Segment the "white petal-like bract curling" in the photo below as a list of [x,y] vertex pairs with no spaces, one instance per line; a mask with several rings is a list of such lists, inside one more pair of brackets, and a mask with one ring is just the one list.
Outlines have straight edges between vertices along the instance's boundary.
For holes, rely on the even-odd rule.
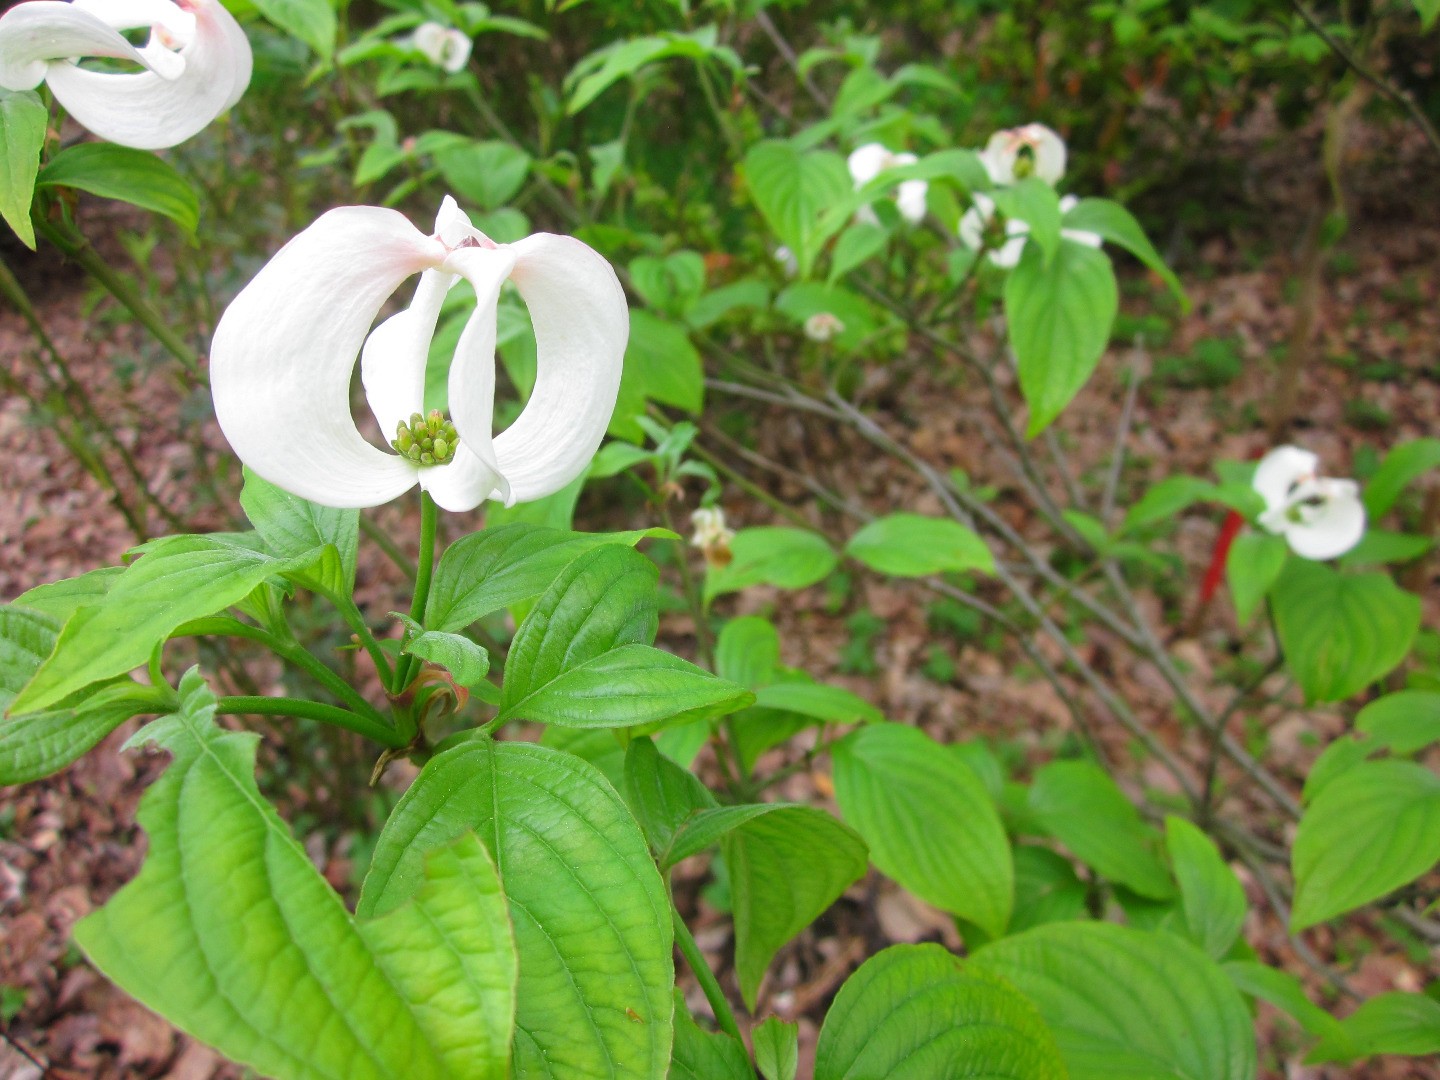
[[1358,485],[1352,480],[1317,476],[1318,458],[1314,453],[1289,445],[1272,449],[1259,461],[1252,483],[1265,502],[1266,508],[1259,518],[1259,524],[1269,532],[1283,536],[1292,550],[1303,558],[1321,560],[1338,557],[1353,548],[1365,534],[1366,516]]
[[1007,186],[1028,175],[1036,176],[1053,186],[1063,177],[1066,165],[1066,146],[1058,134],[1043,124],[1031,123],[1024,126],[995,132],[979,155],[995,185]]
[[469,61],[473,45],[472,39],[458,29],[448,28],[437,22],[424,22],[417,27],[411,39],[413,46],[435,65],[452,74],[461,71]]
[[[133,148],[158,149],[173,146],[193,136],[239,100],[249,83],[253,56],[244,32],[218,0],[25,0],[0,16],[0,87],[16,92],[47,84],[57,101],[81,124],[104,139]],[[101,57],[131,61],[146,70],[134,72],[104,72],[80,66],[80,59]],[[148,44],[136,49],[120,31],[150,29]]]
[[[604,434],[616,403],[630,321],[624,293],[609,262],[578,239],[542,233],[505,246],[493,243],[446,197],[432,235],[423,234],[395,210],[358,206],[330,210],[284,246],[228,307],[217,328],[211,351],[211,384],[220,427],[241,460],[264,479],[303,498],[330,507],[365,507],[387,502],[417,483],[444,509],[463,512],[490,498],[526,502],[556,492],[586,470]],[[445,293],[462,276],[473,286],[478,302],[457,343],[448,381],[450,416],[460,440],[449,463],[424,466],[365,441],[350,412],[349,386],[358,353],[366,398],[386,440],[395,435],[398,424],[423,408],[426,361]],[[498,297],[505,280],[513,282],[530,311],[539,353],[536,381],[526,408],[508,429],[492,439]],[[421,274],[411,306],[369,330],[383,303],[406,278]]]

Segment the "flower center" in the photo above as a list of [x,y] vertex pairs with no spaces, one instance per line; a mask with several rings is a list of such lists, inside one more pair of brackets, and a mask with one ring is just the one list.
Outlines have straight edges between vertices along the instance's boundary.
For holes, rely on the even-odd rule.
[[427,417],[417,412],[412,414],[408,422],[402,421],[398,424],[396,437],[391,442],[391,446],[400,454],[420,466],[444,465],[452,460],[458,444],[458,435],[452,422],[448,421],[439,410],[432,410]]
[[1013,168],[1013,174],[1017,180],[1032,176],[1035,170],[1034,151],[1028,144],[1023,146],[1018,150],[1016,159]]

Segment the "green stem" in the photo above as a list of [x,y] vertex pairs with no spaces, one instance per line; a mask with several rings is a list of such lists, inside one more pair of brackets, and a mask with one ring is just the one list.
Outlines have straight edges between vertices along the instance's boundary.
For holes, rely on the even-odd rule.
[[378,725],[367,717],[330,705],[285,697],[255,696],[231,696],[219,698],[216,713],[285,716],[315,720],[354,732],[394,749],[401,749],[407,744],[399,733],[389,728]]
[[[411,603],[410,618],[421,625],[424,621],[434,567],[434,553],[437,524],[437,507],[428,493],[421,491],[421,531],[414,590]],[[404,656],[399,660],[392,692],[398,695],[404,692],[414,675],[419,663],[413,656]]]
[[370,656],[384,685],[388,687],[393,684],[393,674],[389,660],[365,621],[363,616],[349,596],[332,598],[337,610]]
[[171,636],[226,636],[248,639],[263,645],[279,657],[310,675],[314,680],[355,711],[380,726],[389,727],[383,715],[340,676],[297,642],[284,640],[265,630],[225,616],[217,616],[189,621],[173,631]]
[[671,907],[675,941],[690,968],[695,975],[721,1029],[737,1041],[742,1048],[746,1045],[735,1016],[714,974],[704,959],[694,938],[672,901]]
[[198,355],[165,321],[138,292],[127,278],[110,266],[83,237],[68,235],[38,214],[33,217],[37,231],[78,264],[132,313],[181,364],[189,373],[202,383],[207,382],[201,372]]

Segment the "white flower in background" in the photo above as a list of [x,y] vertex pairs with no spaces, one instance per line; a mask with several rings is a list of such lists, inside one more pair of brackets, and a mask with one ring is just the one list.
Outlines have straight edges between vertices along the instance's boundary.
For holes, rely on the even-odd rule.
[[[892,152],[879,143],[869,143],[858,148],[850,154],[847,162],[854,186],[858,190],[885,171],[917,163],[916,155],[906,152]],[[900,182],[895,198],[898,210],[903,218],[913,224],[918,223],[925,217],[928,183],[918,178]],[[872,224],[877,223],[877,218],[867,205],[857,213],[857,219]]]
[[723,510],[719,505],[697,509],[690,515],[694,531],[691,541],[692,545],[702,550],[707,563],[717,567],[727,566],[733,559],[730,545],[736,533],[727,527]]
[[[585,471],[598,448],[616,403],[629,322],[625,296],[610,264],[594,250],[570,237],[536,233],[514,244],[498,245],[476,230],[448,196],[428,237],[395,210],[358,206],[330,210],[282,248],[229,306],[217,327],[211,351],[211,383],[219,425],[240,459],[264,479],[303,498],[331,507],[365,507],[387,502],[417,483],[444,509],[463,512],[492,497],[510,504],[551,495]],[[516,422],[492,440],[498,295],[508,278],[530,310],[538,347],[538,373],[530,399]],[[473,285],[478,302],[459,339],[449,373],[448,398],[453,420],[422,416],[427,355],[445,294],[460,276]],[[361,377],[368,405],[396,453],[383,452],[360,435],[350,409],[350,378],[363,342]],[[369,330],[383,303],[406,278],[421,273],[411,306]]]
[[793,278],[798,274],[799,270],[798,258],[788,246],[781,245],[774,250],[773,255],[774,260],[782,269],[786,277]]
[[452,74],[464,68],[470,57],[473,44],[472,39],[459,30],[432,21],[419,24],[410,40],[411,44],[432,63]]
[[1318,560],[1334,558],[1347,552],[1359,542],[1365,531],[1366,518],[1357,483],[1351,480],[1317,476],[1318,458],[1314,453],[1289,445],[1272,449],[1259,462],[1253,478],[1253,487],[1264,499],[1267,509],[1258,517],[1259,524],[1269,532],[1283,536],[1292,550],[1304,558]]
[[[252,54],[245,34],[218,0],[26,0],[0,15],[0,87],[13,91],[31,90],[45,82],[57,101],[81,124],[102,138],[133,148],[158,149],[173,146],[196,134],[239,100],[251,80]],[[146,70],[137,72],[106,72],[81,67],[78,60],[103,57],[130,61]],[[149,29],[148,43],[136,49],[120,31]]]
[[[994,218],[996,208],[993,200],[984,194],[976,192],[973,196],[973,205],[962,217],[959,224],[959,235],[966,247],[978,252],[985,246],[986,234]],[[999,268],[1013,268],[1019,262],[1030,227],[1025,221],[1008,218],[1005,223],[1006,240],[988,254],[991,262]],[[1062,237],[1087,246],[1098,248],[1102,246],[1102,239],[1098,234],[1084,230],[1061,228]],[[1073,194],[1060,198],[1059,207],[1062,215],[1069,213],[1079,202]]]
[[804,333],[809,339],[824,344],[845,331],[845,323],[832,313],[826,312],[822,312],[811,315],[804,321]]
[[1005,187],[1029,176],[1036,176],[1053,186],[1063,177],[1066,165],[1066,147],[1059,135],[1044,124],[1031,123],[1020,127],[998,131],[991,136],[985,148],[979,155],[993,183]]

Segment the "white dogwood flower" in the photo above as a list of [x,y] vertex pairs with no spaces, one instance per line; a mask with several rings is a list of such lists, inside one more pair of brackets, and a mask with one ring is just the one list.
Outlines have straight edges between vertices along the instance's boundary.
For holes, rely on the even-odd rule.
[[[437,219],[435,235],[424,235],[395,210],[357,205],[328,211],[281,249],[228,307],[217,328],[211,350],[211,381],[218,423],[240,459],[264,479],[303,498],[331,507],[365,507],[387,502],[417,483],[445,510],[466,511],[493,497],[511,504],[553,494],[585,471],[598,447],[616,403],[629,325],[626,297],[609,262],[575,238],[537,233],[513,244],[497,245],[477,229],[447,196]],[[525,409],[508,429],[492,439],[498,296],[508,278],[529,308],[538,347],[537,379]],[[427,356],[445,295],[461,276],[473,286],[478,302],[459,339],[447,378],[452,420],[422,414]],[[350,378],[363,342],[361,377],[369,407],[396,453],[382,451],[361,436],[350,410]],[[369,330],[383,303],[406,278],[421,273],[411,306]]]
[[730,547],[735,535],[734,531],[727,527],[723,509],[718,505],[708,507],[702,507],[691,513],[691,520],[694,531],[691,541],[692,546],[700,548],[707,563],[716,567],[724,567],[732,561],[733,555]]
[[808,317],[804,322],[803,329],[807,338],[819,343],[826,343],[845,331],[845,324],[839,317],[829,312],[819,312]]
[[1252,483],[1265,502],[1266,508],[1259,517],[1259,524],[1269,532],[1283,536],[1292,550],[1303,558],[1321,560],[1338,557],[1353,548],[1365,534],[1366,516],[1358,486],[1353,480],[1317,476],[1318,458],[1314,453],[1288,445],[1271,449],[1258,463]]
[[979,155],[994,185],[1007,186],[1029,176],[1036,176],[1053,186],[1063,177],[1066,165],[1066,147],[1059,135],[1044,124],[1031,123],[1020,127],[995,132]]
[[[858,148],[850,154],[847,162],[854,186],[858,190],[885,171],[916,163],[918,159],[913,153],[891,151],[879,143],[869,143]],[[925,180],[912,179],[900,182],[895,198],[897,208],[904,219],[913,224],[920,222],[925,216],[928,184]],[[867,205],[857,213],[857,219],[872,224],[877,223],[877,218]]]
[[[973,205],[962,217],[959,224],[959,235],[966,247],[978,252],[985,246],[987,233],[994,218],[996,208],[993,199],[978,191],[972,196]],[[1008,269],[1018,265],[1030,228],[1027,222],[1009,217],[1005,222],[1005,240],[989,252],[990,261],[998,267]],[[1087,246],[1098,248],[1102,246],[1102,239],[1098,234],[1084,230],[1061,228],[1062,237]],[[1074,195],[1066,195],[1058,201],[1062,215],[1069,213],[1079,202]]]
[[424,55],[429,61],[452,75],[464,68],[470,57],[473,45],[472,39],[458,29],[448,28],[437,22],[424,22],[417,27],[410,40],[414,47]]
[[[251,77],[252,55],[246,35],[218,0],[25,0],[0,16],[0,87],[13,91],[31,90],[45,82],[58,102],[81,124],[104,139],[141,150],[171,147],[193,136],[241,99]],[[113,58],[132,62],[146,69],[138,72],[100,71],[79,65],[85,58]],[[136,49],[120,31],[149,29],[148,43]]]

